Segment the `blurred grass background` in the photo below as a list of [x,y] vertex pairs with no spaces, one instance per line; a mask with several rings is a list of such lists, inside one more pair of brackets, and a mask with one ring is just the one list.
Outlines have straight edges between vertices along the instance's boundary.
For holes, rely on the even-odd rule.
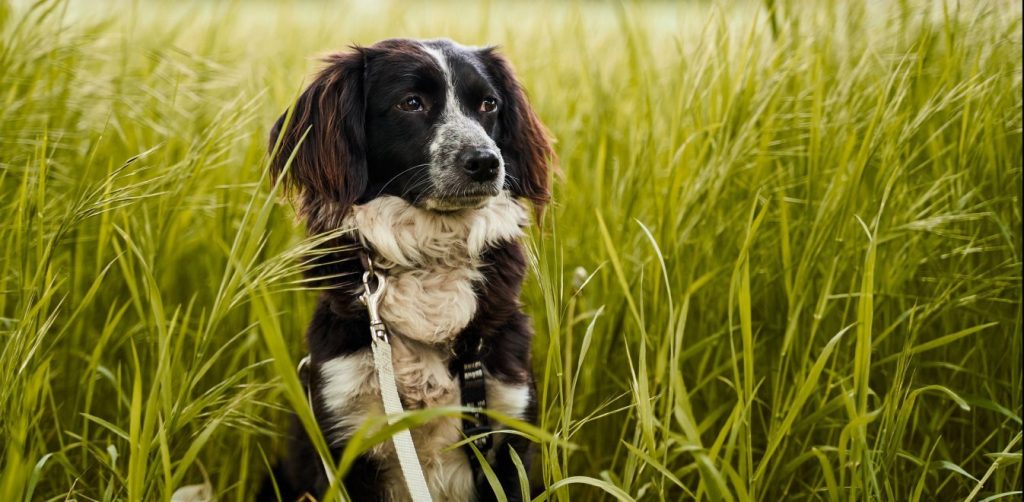
[[248,500],[281,446],[288,412],[302,400],[293,372],[315,296],[301,284],[300,259],[311,248],[288,205],[277,202],[264,178],[266,129],[296,96],[324,53],[389,37],[449,37],[467,44],[501,44],[557,141],[563,174],[555,180],[555,202],[530,240],[534,266],[524,297],[536,327],[535,361],[542,402],[541,427],[564,442],[543,443],[536,478],[554,499],[721,500],[988,500],[1021,496],[1021,6],[1015,2],[803,2],[787,0],[664,3],[572,2],[556,3],[86,2],[0,2],[0,475],[0,500],[167,500],[179,486],[208,481],[220,500]]

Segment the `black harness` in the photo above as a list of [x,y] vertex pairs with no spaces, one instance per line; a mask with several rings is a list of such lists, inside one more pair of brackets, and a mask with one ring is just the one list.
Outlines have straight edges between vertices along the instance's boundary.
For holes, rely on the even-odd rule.
[[[481,360],[482,342],[479,336],[464,334],[460,344],[464,350],[457,351],[456,369],[459,378],[462,406],[482,410],[487,408],[486,391],[483,367]],[[468,438],[477,437],[463,446],[476,479],[481,472],[480,459],[473,450],[474,445],[484,460],[493,444],[491,433],[493,429],[486,414],[476,411],[465,416],[462,420],[463,434]]]

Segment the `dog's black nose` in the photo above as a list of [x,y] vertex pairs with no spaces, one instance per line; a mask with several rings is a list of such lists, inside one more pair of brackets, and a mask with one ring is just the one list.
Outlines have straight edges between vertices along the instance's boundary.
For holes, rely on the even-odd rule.
[[495,180],[498,174],[500,162],[497,153],[489,149],[482,149],[478,148],[469,150],[460,154],[463,169],[473,181],[480,182],[486,182]]

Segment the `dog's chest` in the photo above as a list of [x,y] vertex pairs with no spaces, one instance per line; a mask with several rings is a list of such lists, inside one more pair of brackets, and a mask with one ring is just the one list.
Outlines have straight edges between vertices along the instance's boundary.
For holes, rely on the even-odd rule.
[[418,208],[397,197],[381,197],[354,208],[343,220],[343,224],[352,227],[362,244],[369,249],[376,268],[384,272],[388,286],[379,310],[390,331],[413,340],[436,345],[448,343],[470,322],[477,311],[476,284],[484,278],[480,271],[482,255],[487,248],[500,242],[518,239],[527,220],[525,209],[507,196],[498,196],[480,209],[454,214],[441,214]]
[[[485,278],[481,272],[481,255],[490,246],[520,237],[527,217],[519,203],[500,196],[483,208],[460,215],[441,215],[418,209],[395,197],[382,197],[354,209],[342,222],[354,228],[364,246],[370,250],[375,266],[385,274],[387,285],[379,311],[391,335],[392,360],[396,382],[405,409],[461,405],[458,378],[449,372],[450,344],[477,313],[476,285]],[[327,431],[332,442],[344,441],[370,416],[383,414],[380,393],[370,348],[323,362],[320,367],[320,395],[333,427]],[[412,430],[413,439],[430,488],[436,500],[472,500],[473,489],[472,473],[464,452],[449,447],[463,438],[460,418],[441,417]],[[486,382],[489,407],[511,416],[522,416],[528,400],[527,386],[504,384],[490,377]],[[368,452],[382,463],[385,477],[393,479],[392,501],[404,499],[404,486],[391,443],[387,442]]]
[[380,312],[390,332],[414,340],[430,344],[448,344],[469,324],[477,310],[476,284],[482,279],[477,260],[466,259],[457,264],[437,263],[427,264],[417,268],[407,268],[379,259],[380,265],[387,277],[387,289],[380,306]]

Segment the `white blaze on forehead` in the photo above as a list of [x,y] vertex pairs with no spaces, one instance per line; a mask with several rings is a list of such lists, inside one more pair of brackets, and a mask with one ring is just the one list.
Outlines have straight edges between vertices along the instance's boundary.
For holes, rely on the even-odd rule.
[[[446,57],[441,50],[423,44],[424,51],[434,58],[441,70],[445,80],[445,105],[444,116],[441,123],[446,124],[451,122],[452,108],[461,116],[461,110],[455,96],[455,87],[450,68]],[[431,156],[431,164],[434,164],[440,149],[443,136],[442,132],[444,128],[442,125],[438,130],[430,144],[429,149]]]
[[[434,137],[429,146],[433,165],[439,156],[444,156],[442,149],[446,144],[450,147],[468,146],[487,147],[497,152],[498,147],[479,123],[464,114],[456,94],[456,80],[447,57],[441,49],[422,44],[423,50],[436,60],[445,78],[445,105],[441,120]],[[500,165],[499,171],[501,179],[504,174],[504,162],[499,160]],[[441,166],[432,166],[436,169]]]
[[444,115],[449,118],[453,113],[459,115],[463,115],[455,94],[455,81],[450,67],[447,58],[442,50],[425,45],[423,45],[423,50],[436,60],[445,78],[445,91],[446,91]]
[[449,85],[449,92],[451,92],[451,87],[452,81],[450,68],[448,65],[447,58],[441,50],[427,45],[422,45],[423,50],[435,59],[444,74]]

